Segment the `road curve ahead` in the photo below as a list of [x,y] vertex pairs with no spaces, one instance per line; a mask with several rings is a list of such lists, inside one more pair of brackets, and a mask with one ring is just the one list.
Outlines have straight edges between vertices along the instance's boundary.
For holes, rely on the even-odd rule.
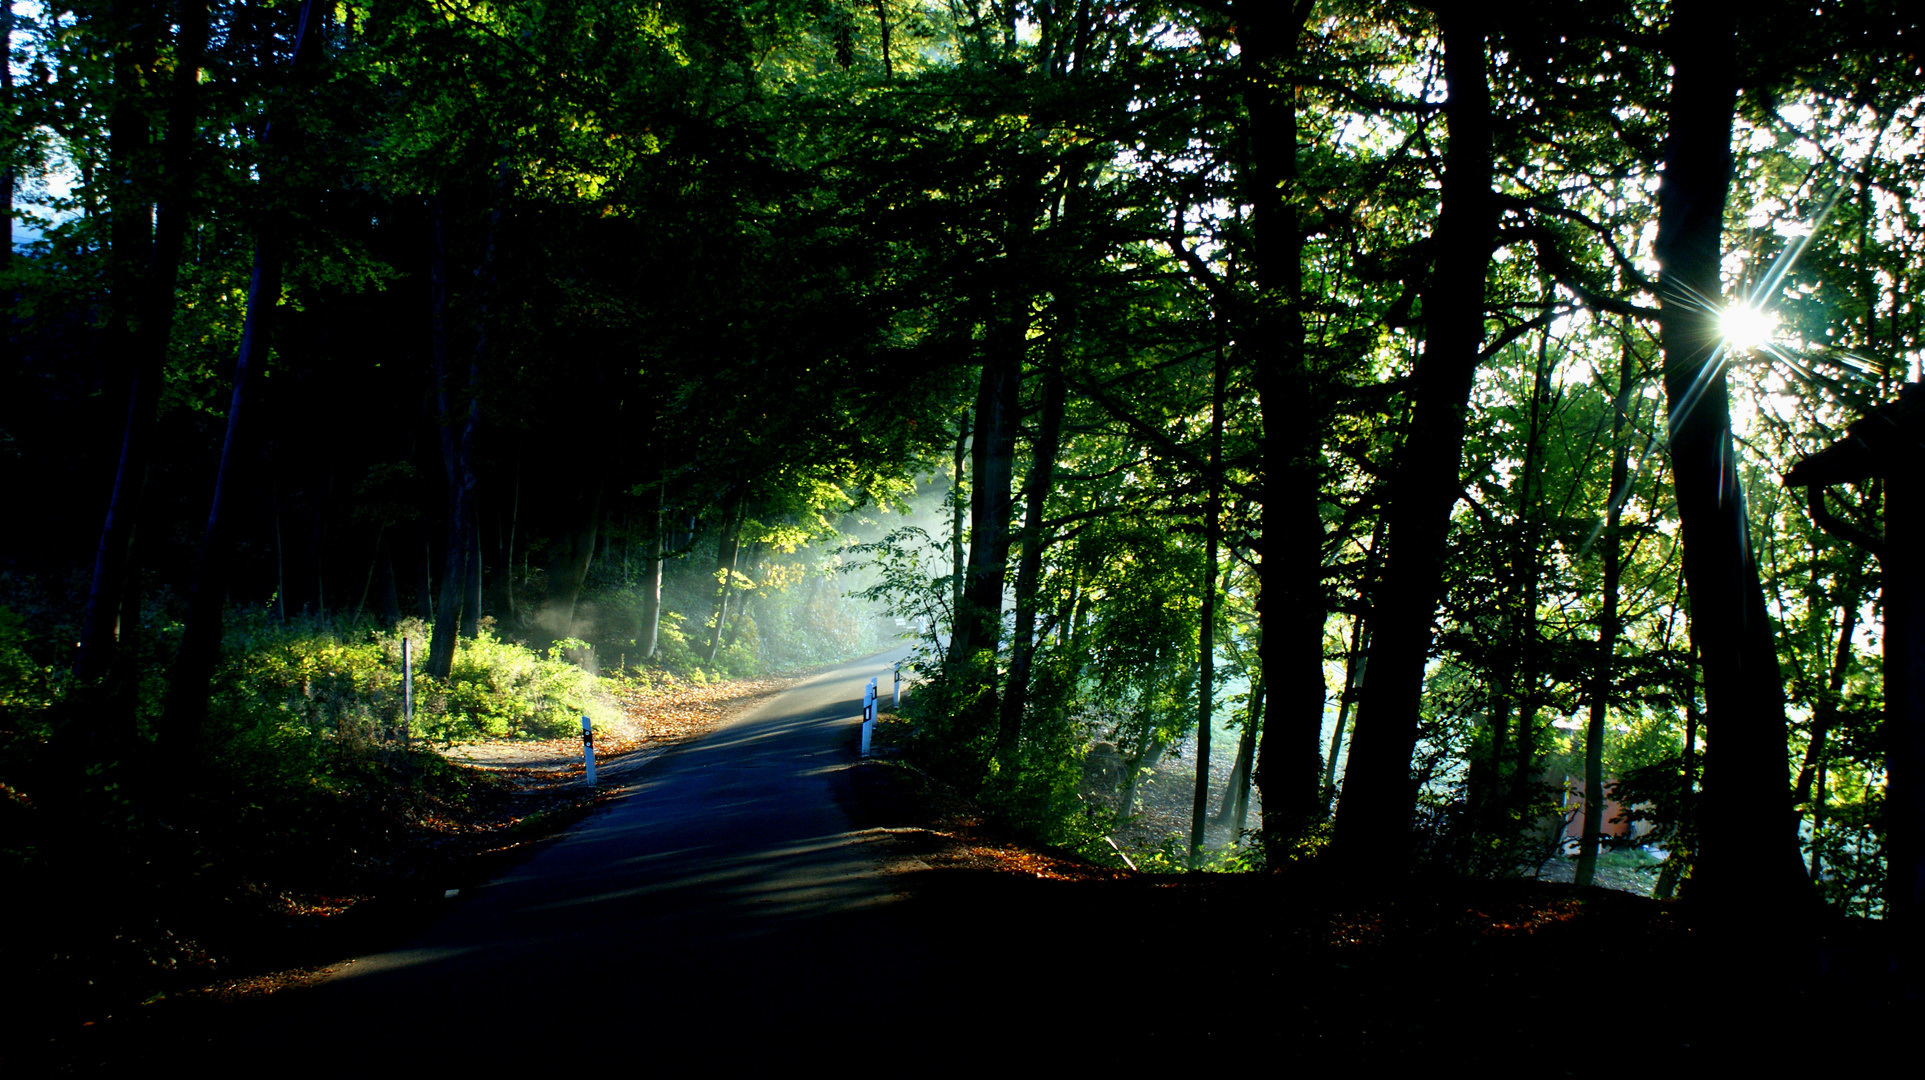
[[877,865],[874,836],[857,833],[837,799],[838,774],[853,764],[861,688],[873,676],[886,688],[900,650],[824,671],[626,777],[624,794],[505,875],[457,898],[443,918],[407,946],[355,960],[318,984],[283,992],[253,1005],[238,1026],[195,1049],[213,1058],[330,1073],[370,1061],[496,1070],[504,1064],[645,1063],[653,1053],[700,1052],[709,1059],[784,1057],[802,1043],[823,1051],[839,1040],[902,1031],[925,992],[923,948],[893,912],[894,890]]

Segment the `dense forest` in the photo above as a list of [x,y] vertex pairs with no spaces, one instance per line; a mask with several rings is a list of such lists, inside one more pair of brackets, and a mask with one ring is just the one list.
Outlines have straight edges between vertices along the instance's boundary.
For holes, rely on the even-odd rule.
[[[339,773],[346,741],[395,738],[404,640],[426,711],[416,736],[558,735],[615,680],[702,679],[829,661],[919,637],[914,760],[1026,831],[1099,859],[1128,805],[1084,800],[1094,745],[1135,776],[1180,745],[1198,761],[1192,830],[1164,864],[1250,870],[1316,864],[1356,882],[1529,873],[1572,831],[1581,884],[1615,845],[1661,845],[1655,891],[1727,909],[1736,935],[1817,908],[1911,925],[1925,899],[1924,671],[1901,566],[1925,320],[1925,69],[1909,4],[1592,0],[1546,5],[938,0],[353,0],[337,3],[16,2],[5,14],[5,359],[0,361],[0,820],[8,869],[58,876],[60,842],[84,824],[148,852],[156,822],[257,809],[247,786]],[[1228,791],[1209,784],[1211,758],[1236,760]],[[1204,843],[1210,817],[1234,821],[1229,844]]]

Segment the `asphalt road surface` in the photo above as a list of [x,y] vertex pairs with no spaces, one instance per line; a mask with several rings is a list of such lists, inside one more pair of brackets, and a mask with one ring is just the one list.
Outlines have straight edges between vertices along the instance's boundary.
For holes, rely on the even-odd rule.
[[565,1069],[703,1057],[708,1063],[818,1055],[910,1033],[928,1013],[926,947],[898,913],[896,888],[878,862],[880,835],[856,830],[838,800],[839,776],[855,762],[861,688],[873,676],[886,691],[899,650],[823,672],[625,777],[623,795],[503,876],[452,899],[443,918],[403,947],[356,959],[321,981],[228,1010],[219,1030],[192,1037],[198,1045],[168,1047],[221,1070],[253,1065],[317,1074],[401,1067],[495,1071],[508,1064]]

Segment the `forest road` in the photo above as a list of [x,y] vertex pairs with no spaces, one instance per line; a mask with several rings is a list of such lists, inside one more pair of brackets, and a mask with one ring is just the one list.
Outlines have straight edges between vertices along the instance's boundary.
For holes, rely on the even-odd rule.
[[842,775],[854,764],[861,688],[873,676],[886,694],[900,649],[824,671],[627,776],[620,797],[496,880],[463,892],[433,926],[401,947],[341,964],[323,980],[229,1008],[219,1030],[189,1034],[180,1049],[199,1065],[338,1075],[376,1065],[501,1072],[505,1065],[563,1068],[683,1058],[698,1050],[707,1064],[737,1059],[816,1058],[842,1044],[910,1030],[928,991],[927,947],[898,910],[897,891],[878,860],[887,834],[857,831],[839,801]]

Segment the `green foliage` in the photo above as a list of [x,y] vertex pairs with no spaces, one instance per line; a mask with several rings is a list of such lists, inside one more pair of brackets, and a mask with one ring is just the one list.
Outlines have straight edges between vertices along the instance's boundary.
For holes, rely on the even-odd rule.
[[28,715],[45,710],[52,702],[52,672],[35,662],[28,648],[30,639],[24,619],[6,607],[0,607],[0,716],[10,717],[17,724]]
[[[265,745],[286,747],[302,739],[350,755],[374,741],[398,739],[402,717],[401,644],[405,638],[418,665],[425,656],[432,630],[419,619],[404,620],[395,630],[343,631],[315,622],[272,623],[264,615],[243,619],[228,640],[228,666],[219,682],[216,711],[229,729]],[[582,714],[605,723],[618,711],[596,677],[563,657],[568,650],[586,648],[585,642],[563,639],[542,655],[484,630],[477,638],[461,642],[448,680],[444,683],[415,670],[415,735],[448,743],[486,737],[558,738],[578,730]]]

